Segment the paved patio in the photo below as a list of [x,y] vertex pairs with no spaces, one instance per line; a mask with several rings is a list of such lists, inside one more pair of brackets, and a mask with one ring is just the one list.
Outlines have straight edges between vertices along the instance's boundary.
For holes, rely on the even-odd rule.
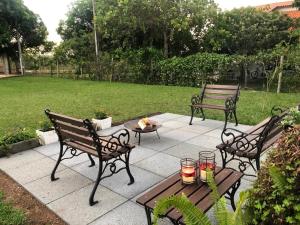
[[[225,122],[206,119],[202,122],[200,118],[195,118],[192,126],[188,125],[190,117],[171,113],[166,113],[152,117],[164,126],[159,129],[160,139],[154,133],[142,134],[141,145],[133,149],[131,156],[131,171],[136,180],[133,185],[127,186],[129,179],[125,170],[101,182],[94,198],[100,202],[91,208],[88,203],[88,198],[93,186],[98,170],[97,166],[92,168],[88,167],[90,162],[86,154],[81,155],[72,159],[63,161],[58,168],[57,175],[60,179],[54,182],[50,182],[50,174],[58,157],[59,147],[58,143],[40,147],[5,158],[0,158],[0,168],[21,184],[38,199],[46,205],[70,225],[81,225],[85,224],[100,225],[146,225],[146,216],[143,208],[135,203],[136,198],[152,187],[179,170],[179,158],[188,157],[198,159],[198,152],[205,150],[215,150],[215,146],[220,143],[220,135]],[[247,177],[242,179],[242,183],[239,191],[245,189],[251,185],[251,178]],[[251,126],[240,125],[236,128],[245,131]],[[216,150],[217,162],[221,166],[221,155]],[[124,126],[120,125],[104,132],[108,133]],[[132,141],[137,142],[132,133]],[[170,224],[166,219],[162,224]],[[212,219],[212,213],[208,213]]]

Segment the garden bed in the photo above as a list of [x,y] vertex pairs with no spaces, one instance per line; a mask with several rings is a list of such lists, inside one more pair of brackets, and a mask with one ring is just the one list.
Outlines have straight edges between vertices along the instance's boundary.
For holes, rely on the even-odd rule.
[[0,157],[2,157],[8,154],[13,154],[28,150],[40,146],[38,139],[34,138],[32,139],[31,139],[23,141],[13,144],[8,147],[10,149],[5,149],[5,147],[0,147]]
[[4,195],[4,202],[11,202],[12,206],[16,208],[21,209],[24,213],[26,217],[26,225],[41,225],[45,224],[50,225],[66,225],[66,223],[53,212],[35,198],[27,191],[6,174],[0,170],[0,190]]

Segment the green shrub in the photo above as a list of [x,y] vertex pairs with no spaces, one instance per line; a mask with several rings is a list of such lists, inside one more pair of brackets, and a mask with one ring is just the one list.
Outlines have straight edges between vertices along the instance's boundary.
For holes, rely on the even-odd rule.
[[[271,152],[266,160],[266,162],[262,167],[253,188],[250,192],[250,195],[247,207],[252,219],[252,224],[259,225],[300,225],[300,167],[300,127],[296,128],[293,128],[285,132],[279,142],[277,147]],[[276,166],[280,172],[281,182],[273,182],[271,176],[270,169]],[[276,185],[276,183],[283,183],[284,181],[285,185]]]
[[44,132],[49,131],[53,129],[53,127],[52,123],[48,120],[45,120],[41,122],[40,121],[39,126],[41,131]]
[[96,119],[100,120],[108,118],[108,116],[105,112],[101,111],[97,111],[93,114],[95,115],[95,119]]
[[9,145],[17,143],[23,141],[31,139],[36,137],[36,135],[28,130],[24,128],[19,128],[12,131],[6,133],[4,136],[0,137],[0,151],[5,152],[3,153],[8,153],[9,149]]
[[26,220],[26,218],[23,212],[19,210],[12,207],[11,204],[5,203],[3,201],[3,195],[0,191],[0,224],[3,225],[21,225],[25,224]]

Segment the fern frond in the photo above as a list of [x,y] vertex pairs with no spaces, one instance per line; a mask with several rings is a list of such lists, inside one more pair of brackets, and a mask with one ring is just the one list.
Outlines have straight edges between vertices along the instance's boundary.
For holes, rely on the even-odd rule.
[[239,193],[239,199],[237,203],[236,209],[233,215],[233,225],[243,225],[247,224],[245,222],[246,220],[244,216],[243,209],[244,208],[242,208],[244,204],[248,198],[249,197],[249,193],[248,191],[244,191]]
[[269,173],[272,179],[274,184],[278,187],[281,192],[284,192],[285,188],[285,187],[287,184],[287,182],[283,174],[281,173],[279,168],[274,166],[269,168]]
[[164,198],[158,201],[154,209],[153,216],[154,214],[153,223],[156,225],[158,224],[158,220],[160,216],[164,215],[168,209],[172,207],[176,208],[183,216],[185,224],[190,225],[211,225],[211,224],[207,216],[201,211],[191,202],[189,201],[187,197],[183,194],[182,196],[173,196],[166,198]]

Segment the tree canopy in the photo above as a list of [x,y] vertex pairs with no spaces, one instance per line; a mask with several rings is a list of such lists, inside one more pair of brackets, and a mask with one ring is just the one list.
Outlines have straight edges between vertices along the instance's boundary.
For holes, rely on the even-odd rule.
[[47,30],[44,24],[39,15],[35,14],[31,11],[24,5],[22,0],[0,0],[0,15],[1,13],[0,22],[0,51],[10,52],[11,54],[15,53],[16,45],[15,43],[17,39],[21,39],[23,47],[27,48],[34,47],[44,44],[47,34]]

